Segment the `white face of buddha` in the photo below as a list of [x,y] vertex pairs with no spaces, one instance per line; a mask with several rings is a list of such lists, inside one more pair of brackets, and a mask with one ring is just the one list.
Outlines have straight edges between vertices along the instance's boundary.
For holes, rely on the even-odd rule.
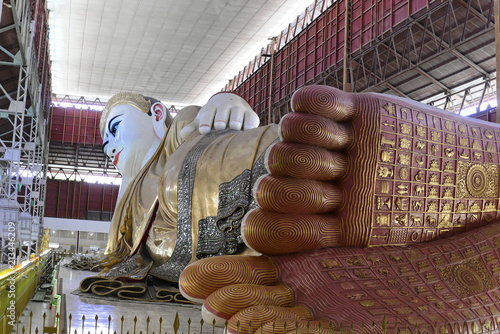
[[155,143],[156,136],[153,127],[153,122],[152,117],[145,113],[130,105],[124,104],[115,107],[111,110],[106,121],[103,142],[103,150],[124,177],[134,177],[138,173],[145,162],[144,160],[148,152]]

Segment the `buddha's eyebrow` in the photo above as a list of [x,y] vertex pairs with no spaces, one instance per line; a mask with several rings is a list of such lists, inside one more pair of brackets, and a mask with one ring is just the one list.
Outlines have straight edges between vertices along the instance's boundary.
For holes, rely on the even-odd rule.
[[[110,121],[108,123],[108,129],[110,133],[111,131],[111,124],[114,119],[118,117],[123,115],[124,114],[120,114],[110,119]],[[105,146],[110,142],[108,141],[107,141],[103,143],[102,148],[103,152],[105,150]]]
[[113,117],[113,119],[112,117],[108,123],[108,129],[111,133],[111,124],[114,119],[123,115],[124,114],[120,114],[116,116]]

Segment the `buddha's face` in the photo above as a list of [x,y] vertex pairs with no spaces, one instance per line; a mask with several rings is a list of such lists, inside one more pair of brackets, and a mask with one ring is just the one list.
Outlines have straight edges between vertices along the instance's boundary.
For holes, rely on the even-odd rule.
[[105,153],[124,177],[134,177],[140,171],[146,154],[153,144],[155,139],[155,133],[153,129],[153,124],[152,117],[133,106],[124,104],[115,107],[111,110],[106,120],[103,142],[103,149]]

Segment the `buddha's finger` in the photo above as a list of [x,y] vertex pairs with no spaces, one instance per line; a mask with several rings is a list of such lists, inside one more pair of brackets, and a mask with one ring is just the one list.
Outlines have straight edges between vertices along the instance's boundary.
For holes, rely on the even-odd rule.
[[214,120],[217,109],[216,106],[207,104],[201,108],[198,114],[197,118],[199,122],[198,123],[199,130],[202,135],[211,131],[214,124]]
[[249,109],[247,109],[246,111],[245,109],[244,120],[244,130],[246,130],[256,128],[259,126],[260,122],[259,116],[253,110]]
[[213,120],[213,128],[216,130],[223,130],[227,128],[228,126],[229,121],[229,117],[232,111],[231,106],[227,105],[223,106],[218,106],[216,110],[215,116]]

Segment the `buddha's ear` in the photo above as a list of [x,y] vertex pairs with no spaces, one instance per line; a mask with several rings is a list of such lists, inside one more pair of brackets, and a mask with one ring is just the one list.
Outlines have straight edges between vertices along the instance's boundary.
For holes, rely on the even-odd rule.
[[153,123],[153,126],[156,136],[161,139],[164,137],[166,130],[167,124],[165,124],[165,120],[169,118],[168,112],[165,106],[160,102],[157,102],[152,105],[150,110],[152,115],[151,115]]

